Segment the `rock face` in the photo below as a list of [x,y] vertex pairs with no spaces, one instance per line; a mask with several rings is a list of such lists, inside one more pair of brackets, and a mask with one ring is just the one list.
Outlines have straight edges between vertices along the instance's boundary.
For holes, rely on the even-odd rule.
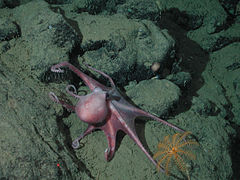
[[[29,63],[30,67],[34,72],[37,77],[40,77],[41,73],[45,71],[49,68],[49,64],[57,63],[60,59],[62,61],[68,59],[68,55],[75,45],[80,43],[81,37],[76,34],[73,29],[66,21],[62,15],[55,13],[49,8],[48,4],[40,1],[37,2],[29,3],[23,6],[17,7],[14,11],[17,24],[21,27],[21,39],[25,44],[27,49],[29,49]],[[30,9],[27,12],[26,9]]]
[[150,67],[153,62],[159,62],[162,64],[167,64],[169,60],[168,57],[174,49],[175,42],[166,30],[161,30],[151,22],[146,20],[140,21],[128,19],[124,15],[102,16],[95,16],[85,13],[75,19],[79,26],[83,37],[81,48],[86,52],[83,56],[86,62],[90,64],[96,68],[108,73],[109,75],[113,77],[117,84],[123,85],[128,83],[131,80],[136,80],[138,81],[150,78],[152,74]]
[[132,99],[135,104],[140,105],[140,108],[144,109],[149,112],[156,114],[160,116],[164,115],[168,115],[168,113],[169,109],[173,107],[173,105],[177,103],[181,94],[179,87],[167,80],[161,80],[154,79],[150,80],[145,80],[140,82],[139,84],[133,83],[126,87],[125,86],[127,93],[128,97]]
[[[67,84],[73,84],[77,87],[79,96],[89,91],[72,72],[65,69],[63,74],[50,72],[50,67],[54,64],[64,61],[68,61],[94,78],[107,85],[107,80],[98,74],[89,70],[83,65],[82,61],[110,75],[124,95],[128,96],[129,101],[146,111],[162,117],[172,123],[186,130],[191,131],[200,144],[200,148],[193,151],[198,159],[186,162],[189,168],[188,173],[191,179],[238,179],[239,175],[239,148],[240,104],[239,53],[240,49],[239,20],[239,5],[238,1],[212,0],[193,1],[185,0],[170,0],[166,1],[154,0],[90,0],[70,0],[66,1],[58,0],[35,1],[23,0],[16,1],[8,0],[0,1],[0,179],[107,179],[149,179],[153,180],[170,178],[164,174],[157,172],[150,162],[142,154],[138,147],[127,137],[119,138],[119,146],[112,161],[105,163],[103,151],[106,147],[105,135],[100,132],[95,132],[82,140],[82,147],[76,151],[71,148],[72,137],[78,137],[86,127],[74,114],[67,111],[59,105],[52,103],[48,96],[49,91],[54,91],[60,97],[75,104],[76,100],[67,96],[64,90]],[[137,132],[145,147],[154,154],[158,143],[163,137],[176,133],[160,123],[153,121],[140,122],[136,121]],[[177,179],[186,179],[185,175],[179,172],[178,168],[173,168],[172,172]],[[152,72],[151,66],[154,62],[159,65],[157,72]]]

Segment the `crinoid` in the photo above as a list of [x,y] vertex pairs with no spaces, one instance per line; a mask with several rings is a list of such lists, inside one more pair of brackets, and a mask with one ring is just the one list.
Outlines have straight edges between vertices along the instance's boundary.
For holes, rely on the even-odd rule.
[[164,140],[158,144],[158,152],[155,153],[153,157],[154,159],[161,158],[158,160],[157,167],[159,171],[162,167],[165,167],[165,171],[168,176],[169,174],[169,168],[171,164],[172,159],[174,159],[174,161],[177,165],[178,168],[183,172],[187,174],[189,180],[189,175],[188,170],[184,161],[183,156],[194,160],[196,157],[193,153],[189,151],[186,147],[192,145],[199,145],[196,141],[192,140],[188,140],[184,139],[192,132],[186,132],[182,133],[177,133],[172,136],[172,141],[171,141],[169,136],[165,136]]

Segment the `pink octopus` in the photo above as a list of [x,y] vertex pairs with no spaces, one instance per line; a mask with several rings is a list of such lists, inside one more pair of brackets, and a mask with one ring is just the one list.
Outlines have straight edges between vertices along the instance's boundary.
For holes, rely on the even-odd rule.
[[[149,153],[148,153],[140,141],[136,133],[134,119],[140,116],[150,117],[158,121],[179,131],[183,132],[183,130],[153,115],[135,107],[125,100],[122,95],[118,92],[112,79],[106,74],[87,65],[86,66],[90,69],[99,73],[108,79],[111,83],[111,87],[107,87],[85,74],[71,64],[67,62],[63,62],[58,64],[51,67],[51,71],[61,73],[63,73],[62,67],[66,66],[79,76],[90,89],[92,91],[89,95],[81,96],[77,95],[76,89],[73,85],[69,85],[66,87],[66,91],[73,96],[79,100],[76,106],[72,106],[57,98],[57,96],[52,92],[49,93],[50,98],[55,102],[60,104],[66,108],[70,110],[75,111],[80,120],[84,122],[88,123],[88,128],[77,139],[73,141],[72,146],[75,149],[79,147],[79,141],[94,130],[99,129],[103,130],[107,138],[108,143],[108,147],[105,151],[105,159],[108,161],[112,159],[115,152],[116,144],[116,137],[117,131],[121,130],[131,137],[140,148],[146,155],[155,166],[158,165]],[[165,172],[164,170],[161,166],[161,171]],[[74,91],[70,91],[71,87]]]

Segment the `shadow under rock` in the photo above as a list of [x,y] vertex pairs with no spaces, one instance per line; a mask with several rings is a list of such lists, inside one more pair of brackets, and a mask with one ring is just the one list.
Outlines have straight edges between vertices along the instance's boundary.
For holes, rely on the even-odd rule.
[[[180,71],[187,72],[191,74],[192,79],[190,84],[182,89],[182,95],[179,102],[177,108],[173,111],[173,115],[179,114],[186,111],[190,109],[192,102],[193,96],[198,96],[196,92],[203,86],[204,80],[201,75],[204,70],[205,70],[206,66],[209,61],[209,56],[208,52],[204,51],[198,44],[187,37],[187,34],[190,28],[187,26],[188,20],[186,14],[183,12],[181,12],[177,9],[173,8],[165,12],[161,15],[161,19],[156,24],[162,29],[167,29],[169,33],[176,41],[176,54],[175,63],[179,63]],[[181,19],[183,20],[178,20]]]
[[237,133],[235,137],[231,138],[231,142],[230,153],[232,162],[232,166],[233,174],[231,178],[231,180],[236,180],[240,177],[240,173],[239,169],[240,165],[240,150],[239,152],[240,146],[240,126],[236,125],[234,126],[237,126],[233,129],[235,129]]

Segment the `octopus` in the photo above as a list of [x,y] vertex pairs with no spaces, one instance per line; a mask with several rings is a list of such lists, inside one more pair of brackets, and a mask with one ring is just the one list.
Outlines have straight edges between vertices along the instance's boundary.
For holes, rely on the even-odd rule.
[[[126,100],[124,98],[117,89],[111,77],[105,73],[92,67],[87,64],[85,64],[89,69],[94,71],[100,74],[109,80],[111,86],[109,87],[106,86],[84,73],[70,63],[65,61],[51,67],[51,72],[62,73],[65,71],[60,67],[67,67],[80,77],[82,79],[86,86],[88,86],[91,91],[89,94],[81,96],[77,94],[76,88],[72,85],[68,85],[66,88],[67,93],[79,100],[75,106],[69,104],[65,102],[59,98],[52,92],[49,93],[49,97],[55,102],[70,110],[75,112],[80,120],[88,124],[87,129],[78,137],[72,142],[72,147],[75,149],[79,148],[80,144],[80,140],[95,130],[100,129],[105,133],[108,143],[108,147],[105,151],[105,158],[108,162],[112,159],[116,150],[116,133],[120,130],[127,134],[139,147],[145,154],[152,163],[157,167],[157,163],[145,148],[142,144],[136,132],[135,127],[135,119],[138,117],[149,117],[180,132],[184,132],[185,131],[176,126],[168,122],[138,108],[131,104]],[[162,172],[164,172],[164,168],[160,167]]]

